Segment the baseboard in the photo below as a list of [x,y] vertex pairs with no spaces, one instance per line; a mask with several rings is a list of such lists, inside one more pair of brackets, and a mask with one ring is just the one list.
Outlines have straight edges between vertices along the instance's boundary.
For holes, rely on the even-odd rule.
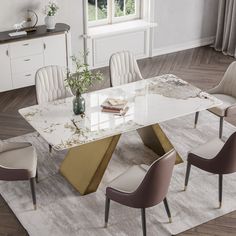
[[172,53],[189,49],[204,46],[209,45],[215,42],[215,37],[213,36],[211,37],[209,37],[192,41],[191,41],[184,43],[173,45],[161,48],[153,49],[152,53],[152,57],[161,55],[166,54]]
[[[109,61],[105,62],[99,63],[93,66],[90,65],[89,68],[91,70],[97,69],[105,67],[108,67],[109,65]],[[149,55],[147,54],[142,54],[138,55],[135,55],[136,59],[139,60],[147,58],[149,58]]]

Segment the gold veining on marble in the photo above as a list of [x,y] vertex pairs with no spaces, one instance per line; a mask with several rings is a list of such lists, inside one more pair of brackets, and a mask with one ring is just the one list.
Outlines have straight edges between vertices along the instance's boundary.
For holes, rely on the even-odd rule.
[[[142,96],[146,94],[148,90],[149,95],[150,94],[158,94],[163,96],[166,97],[178,99],[186,99],[198,97],[203,98],[203,97],[199,95],[203,93],[203,91],[198,88],[197,88],[185,81],[175,76],[170,74],[167,75],[165,75],[158,77],[156,77],[150,80],[150,83],[147,84],[146,87],[136,91],[136,95],[138,96]],[[204,98],[208,98],[210,97],[206,95]]]
[[[73,97],[68,98],[26,108],[19,110],[20,114],[36,129],[41,136],[57,150],[66,149],[84,144],[134,130],[185,115],[210,108],[222,104],[219,100],[177,77],[173,75],[165,75],[139,81],[132,83],[89,93],[83,94],[86,102],[86,110],[84,116],[75,116],[72,109],[72,103]],[[113,98],[124,99],[128,101],[129,111],[123,116],[116,116],[112,114],[101,112],[101,104],[108,98]]]

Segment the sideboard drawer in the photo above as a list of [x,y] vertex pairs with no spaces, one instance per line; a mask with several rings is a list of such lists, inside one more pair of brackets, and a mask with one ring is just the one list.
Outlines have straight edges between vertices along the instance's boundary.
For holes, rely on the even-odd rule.
[[14,89],[21,88],[21,87],[25,87],[33,85],[35,85],[35,71],[32,72],[16,74],[12,76],[13,86]]
[[45,26],[38,26],[36,32],[31,33],[24,37],[20,38],[9,38],[9,31],[1,32],[1,37],[5,40],[1,40],[0,49],[0,93],[9,90],[28,86],[35,85],[35,74],[40,68],[51,65],[57,65],[65,67],[69,66],[69,58],[71,54],[70,34],[68,25],[61,24],[57,24],[57,28],[58,34],[54,34],[54,32],[47,32]]
[[13,58],[23,57],[31,55],[39,54],[43,53],[44,47],[43,41],[40,37],[40,39],[35,39],[31,40],[23,41],[18,42],[9,44],[10,57]]
[[24,73],[25,72],[30,71],[34,71],[42,67],[43,67],[44,63],[43,55],[33,55],[35,56],[30,56],[14,59],[11,60],[12,74]]

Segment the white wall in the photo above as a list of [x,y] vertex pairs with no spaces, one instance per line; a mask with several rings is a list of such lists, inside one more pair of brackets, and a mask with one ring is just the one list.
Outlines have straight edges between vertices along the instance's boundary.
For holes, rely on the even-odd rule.
[[216,29],[218,6],[218,0],[153,0],[155,5],[154,10],[154,21],[158,23],[158,27],[156,28],[154,33],[153,52],[154,55],[158,55],[166,53],[193,47],[211,43],[215,35]]
[[[1,0],[0,7],[0,31],[12,29],[14,24],[22,21],[25,17],[27,9],[35,10],[39,16],[39,24],[44,24],[44,16],[43,11],[45,4],[49,1],[45,0]],[[57,22],[67,23],[71,26],[72,42],[72,54],[76,54],[83,49],[83,42],[80,36],[83,34],[82,7],[82,0],[57,0],[60,7],[57,17]]]
[[[218,0],[151,0],[154,7],[151,7],[152,11],[153,19],[159,26],[154,30],[154,37],[152,55],[158,55],[185,49],[211,43],[215,34],[216,28],[217,16]],[[39,14],[40,20],[39,24],[44,24],[43,8],[48,0],[1,0],[0,11],[0,31],[11,29],[16,22],[20,22],[24,17],[27,8],[35,10]],[[82,0],[57,0],[60,6],[60,10],[57,18],[58,22],[68,23],[71,27],[72,39],[72,53],[76,54],[83,49],[83,42],[81,36],[83,32]]]

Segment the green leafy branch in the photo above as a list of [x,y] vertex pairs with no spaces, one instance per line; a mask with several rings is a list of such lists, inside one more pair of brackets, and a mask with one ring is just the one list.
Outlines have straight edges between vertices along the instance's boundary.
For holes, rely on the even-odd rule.
[[[76,57],[77,56],[72,56],[72,60],[75,66],[75,71],[76,72],[72,73],[68,71],[66,80],[67,84],[70,88],[74,95],[79,95],[87,91],[89,87],[93,85],[96,81],[100,81],[103,80],[103,77],[101,73],[99,72],[94,73],[90,70],[89,69],[89,65],[85,63],[83,63],[81,59]],[[86,55],[88,54],[87,52]]]

